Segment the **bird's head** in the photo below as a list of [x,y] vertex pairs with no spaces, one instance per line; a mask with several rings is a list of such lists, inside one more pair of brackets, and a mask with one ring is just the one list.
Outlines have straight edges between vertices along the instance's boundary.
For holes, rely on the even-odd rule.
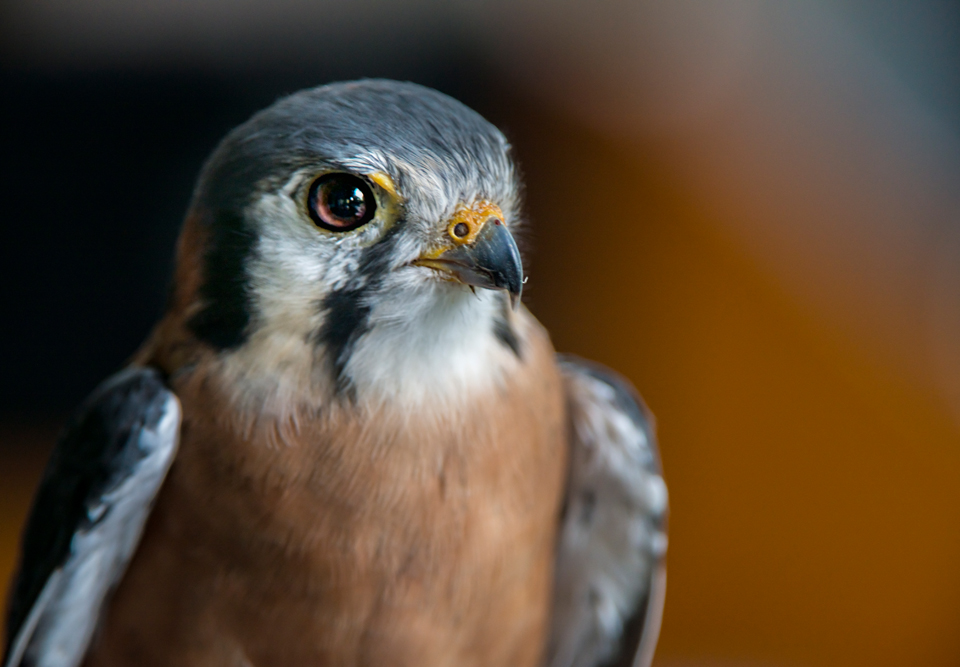
[[417,400],[459,391],[522,358],[523,332],[518,332],[516,307],[524,281],[521,259],[512,232],[518,223],[518,181],[507,142],[502,133],[476,113],[445,95],[411,83],[372,80],[323,86],[285,97],[231,132],[212,155],[202,172],[180,244],[176,290],[187,329],[245,381],[315,387],[340,395],[372,394]]

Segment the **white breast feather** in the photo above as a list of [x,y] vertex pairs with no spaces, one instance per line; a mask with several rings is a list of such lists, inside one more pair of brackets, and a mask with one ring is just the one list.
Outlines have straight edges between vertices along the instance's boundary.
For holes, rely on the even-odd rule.
[[[416,286],[396,291],[398,298],[379,302],[371,315],[370,331],[359,339],[345,371],[358,394],[373,403],[388,403],[406,409],[435,405],[443,411],[470,397],[491,389],[503,378],[504,371],[517,363],[516,356],[498,340],[493,333],[495,318],[504,312],[504,294],[480,289],[474,294],[466,287],[419,279]],[[424,272],[430,270],[412,266],[410,271]]]

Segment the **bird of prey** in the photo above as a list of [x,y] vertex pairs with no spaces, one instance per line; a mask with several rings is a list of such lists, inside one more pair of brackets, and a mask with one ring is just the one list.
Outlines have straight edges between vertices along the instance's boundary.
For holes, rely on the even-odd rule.
[[545,331],[519,301],[525,277],[514,234],[520,222],[518,177],[506,137],[478,114],[445,95],[411,83],[366,80],[307,89],[280,100],[228,134],[204,165],[179,239],[171,294],[165,314],[130,365],[96,389],[67,427],[50,460],[29,516],[8,609],[3,667],[407,665],[422,667],[583,667],[649,664],[656,643],[664,594],[667,502],[651,418],[628,382],[595,364],[557,355]]

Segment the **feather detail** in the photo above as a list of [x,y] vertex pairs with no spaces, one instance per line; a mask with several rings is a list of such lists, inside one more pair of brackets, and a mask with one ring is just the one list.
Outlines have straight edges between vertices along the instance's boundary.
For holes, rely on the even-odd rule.
[[548,667],[598,667],[602,665],[649,665],[657,638],[665,583],[664,559],[666,547],[667,490],[661,475],[652,421],[638,397],[625,381],[599,366],[567,358],[560,361],[566,383],[571,435],[571,459],[565,511],[558,546],[553,624]]
[[156,370],[133,367],[115,375],[96,390],[58,443],[39,489],[24,536],[21,563],[11,599],[5,667],[75,667],[81,663],[101,617],[105,601],[120,580],[138,544],[155,497],[169,469],[177,449],[180,412],[178,400],[164,387]]

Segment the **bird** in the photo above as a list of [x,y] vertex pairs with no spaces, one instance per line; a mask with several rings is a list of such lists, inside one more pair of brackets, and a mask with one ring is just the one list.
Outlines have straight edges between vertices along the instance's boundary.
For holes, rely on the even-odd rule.
[[554,350],[548,334],[523,303],[524,266],[516,240],[522,229],[521,181],[511,145],[500,130],[458,100],[415,83],[369,79],[323,85],[283,97],[227,134],[202,167],[176,246],[170,293],[163,316],[127,365],[93,391],[63,430],[40,482],[27,520],[8,603],[3,667],[362,665],[560,667],[649,666],[657,642],[665,594],[668,503],[652,416],[630,383],[610,369]]

